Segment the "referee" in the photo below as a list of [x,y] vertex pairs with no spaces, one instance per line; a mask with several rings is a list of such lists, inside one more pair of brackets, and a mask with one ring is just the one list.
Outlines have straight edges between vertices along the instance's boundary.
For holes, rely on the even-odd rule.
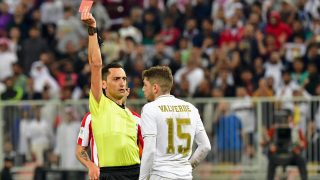
[[[92,118],[92,125],[93,135],[95,139],[98,153],[100,172],[90,179],[111,180],[133,180],[138,179],[140,167],[139,150],[137,143],[137,127],[132,114],[128,108],[121,102],[126,93],[126,84],[127,79],[126,74],[122,67],[118,64],[110,64],[102,68],[102,60],[97,36],[96,21],[90,12],[81,12],[81,19],[88,27],[89,38],[88,47],[88,59],[91,70],[91,88],[89,98],[89,106]],[[90,161],[86,153],[83,153],[82,158]],[[102,95],[104,89],[106,96]]]

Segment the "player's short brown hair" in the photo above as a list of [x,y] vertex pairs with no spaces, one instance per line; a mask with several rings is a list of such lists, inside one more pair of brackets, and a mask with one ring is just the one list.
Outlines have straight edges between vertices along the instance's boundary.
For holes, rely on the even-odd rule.
[[142,74],[142,79],[146,79],[145,78],[153,85],[153,84],[157,84],[160,86],[163,93],[167,93],[170,92],[173,84],[173,78],[172,73],[170,68],[166,66],[154,66],[156,67],[152,67],[147,70],[144,70]]

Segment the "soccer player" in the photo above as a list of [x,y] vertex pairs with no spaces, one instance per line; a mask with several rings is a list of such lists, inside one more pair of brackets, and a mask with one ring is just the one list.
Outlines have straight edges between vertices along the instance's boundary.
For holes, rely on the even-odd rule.
[[[92,131],[92,121],[90,112],[89,112],[87,113],[86,113],[82,120],[80,129],[77,142],[76,152],[76,156],[79,161],[86,167],[88,168],[89,174],[89,178],[91,179],[95,179],[95,177],[99,177],[100,169],[99,171],[99,166],[97,150],[96,143],[95,143]],[[141,133],[140,124],[140,116],[137,112],[131,111],[137,123],[138,133],[138,139],[139,153],[141,158],[143,146],[143,141]],[[84,160],[80,158],[83,153],[86,153],[90,145],[91,155],[91,161]],[[129,94],[130,90],[128,87],[127,94],[123,99],[124,104],[126,100],[126,99]]]
[[[143,83],[143,91],[149,103],[145,104],[142,110],[141,121],[142,134],[144,139],[144,149],[141,162],[140,176],[139,179],[150,179],[154,180],[165,179],[173,180],[182,179],[192,179],[192,168],[195,168],[205,157],[211,149],[211,145],[201,120],[198,110],[192,104],[170,95],[170,91],[172,87],[173,81],[171,70],[167,67],[156,66],[144,71],[142,75]],[[194,139],[198,146],[192,157],[192,146]]]
[[[126,92],[127,75],[121,65],[113,63],[102,68],[102,60],[97,35],[96,21],[90,12],[81,12],[81,19],[88,27],[89,40],[88,41],[88,59],[91,71],[91,88],[89,96],[89,107],[92,118],[92,129],[96,144],[99,157],[100,176],[99,177],[100,180],[111,179],[138,179],[140,167],[139,148],[137,144],[137,132],[136,123],[130,110],[122,103],[122,99]],[[86,154],[84,153],[80,156],[84,160],[89,160]],[[106,97],[102,92],[104,89]]]

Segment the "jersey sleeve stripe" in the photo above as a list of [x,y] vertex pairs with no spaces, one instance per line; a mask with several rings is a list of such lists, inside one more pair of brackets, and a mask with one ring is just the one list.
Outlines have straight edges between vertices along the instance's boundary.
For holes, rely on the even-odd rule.
[[137,113],[131,110],[130,110],[133,115],[139,118],[141,118],[141,116]]
[[89,117],[90,113],[89,111],[88,113],[86,113],[82,120],[81,127],[84,127],[86,123],[87,119],[88,121],[88,115]]

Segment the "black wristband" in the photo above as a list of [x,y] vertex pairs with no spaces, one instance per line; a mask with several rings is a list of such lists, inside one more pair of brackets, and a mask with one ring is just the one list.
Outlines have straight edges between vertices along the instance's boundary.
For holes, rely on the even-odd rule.
[[89,26],[88,29],[88,34],[91,36],[95,34],[96,32],[97,34],[97,28]]

